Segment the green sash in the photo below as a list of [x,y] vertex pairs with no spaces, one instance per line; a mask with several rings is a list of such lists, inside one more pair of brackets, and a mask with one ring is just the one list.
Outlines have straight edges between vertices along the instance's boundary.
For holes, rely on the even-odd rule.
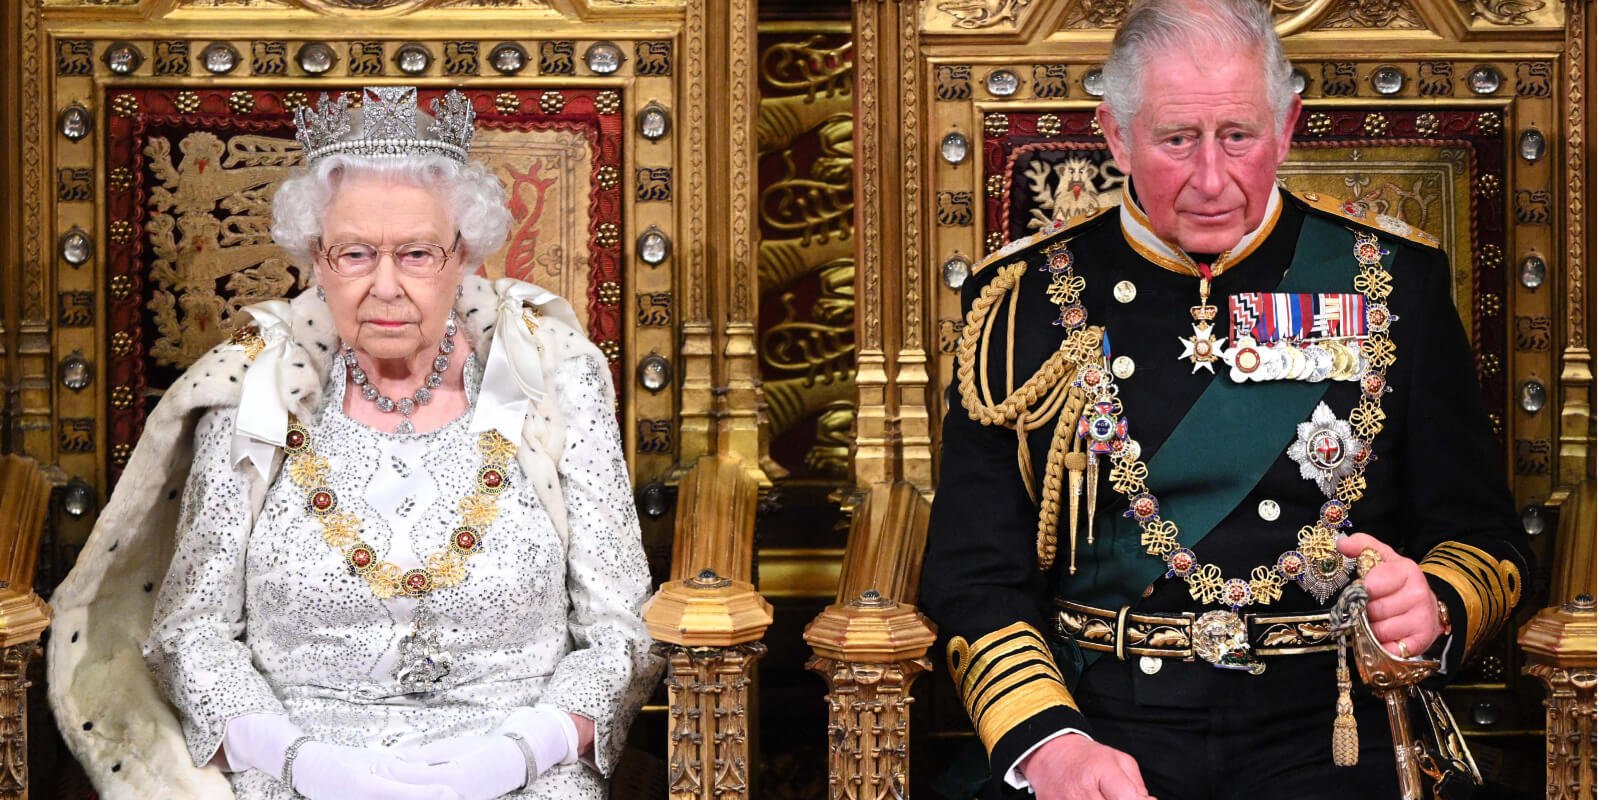
[[[1306,421],[1331,384],[1287,380],[1242,384],[1231,381],[1223,368],[1156,453],[1149,457],[1147,485],[1160,502],[1162,517],[1178,523],[1180,546],[1192,548],[1241,502],[1276,459],[1284,455],[1287,434]],[[1096,540],[1086,555],[1080,551],[1076,576],[1062,569],[1061,596],[1102,608],[1117,609],[1129,604],[1168,570],[1164,561],[1143,552],[1138,522],[1123,515],[1127,505],[1120,494],[1102,492],[1095,524]],[[1306,215],[1290,268],[1276,292],[1350,291],[1358,267],[1353,255],[1354,235],[1342,224],[1313,215]],[[1086,667],[1099,653],[1057,653]],[[1130,433],[1138,439],[1138,408],[1129,409]],[[1391,255],[1383,257],[1386,269],[1392,262]],[[1061,664],[1065,673],[1072,671],[1068,663]]]

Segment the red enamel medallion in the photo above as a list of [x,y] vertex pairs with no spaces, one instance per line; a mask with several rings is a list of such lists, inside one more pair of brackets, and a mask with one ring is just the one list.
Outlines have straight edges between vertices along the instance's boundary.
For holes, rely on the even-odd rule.
[[418,595],[425,593],[432,588],[432,578],[425,570],[414,569],[406,572],[402,580],[402,584],[411,594]]
[[364,546],[359,546],[351,549],[348,559],[349,564],[358,571],[364,571],[371,567],[375,562],[375,556],[372,550]]
[[313,514],[320,516],[326,515],[337,509],[337,499],[333,490],[326,488],[319,488],[310,493],[307,504],[308,510]]
[[464,554],[468,553],[477,547],[480,541],[477,532],[469,527],[461,527],[454,532],[452,541],[454,549]]
[[502,468],[492,465],[487,465],[480,469],[478,477],[479,490],[489,494],[497,494],[504,490],[509,484],[508,477]]

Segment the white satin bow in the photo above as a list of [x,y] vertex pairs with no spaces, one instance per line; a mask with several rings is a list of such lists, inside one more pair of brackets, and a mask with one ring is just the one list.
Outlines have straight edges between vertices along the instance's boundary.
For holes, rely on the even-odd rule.
[[534,324],[538,324],[539,317],[553,317],[578,330],[577,320],[569,305],[557,295],[544,289],[509,278],[495,281],[494,288],[499,298],[494,333],[470,430],[474,432],[496,430],[513,443],[521,443],[522,429],[530,402],[544,398],[545,388],[540,341],[524,319],[525,306],[531,305],[537,308]]
[[264,480],[270,479],[269,472],[275,451],[284,446],[288,420],[288,410],[283,397],[284,373],[288,365],[292,308],[286,301],[268,301],[245,308],[254,319],[265,346],[246,369],[231,448],[232,463],[236,466],[247,459]]

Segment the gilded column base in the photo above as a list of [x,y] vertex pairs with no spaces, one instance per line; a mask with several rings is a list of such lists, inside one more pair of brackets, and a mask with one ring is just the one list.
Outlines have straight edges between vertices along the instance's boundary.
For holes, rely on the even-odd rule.
[[0,650],[0,800],[25,800],[29,794],[27,719],[27,691],[30,686],[26,673],[30,662],[42,652],[36,640],[9,645]]
[[1586,800],[1596,795],[1596,608],[1593,595],[1580,595],[1576,601],[1543,610],[1522,629],[1517,640],[1528,661],[1522,671],[1541,680],[1548,689],[1546,742],[1547,758],[1547,799],[1552,800]]
[[751,671],[756,661],[765,654],[766,647],[757,641],[726,647],[689,647],[666,643],[655,644],[654,651],[668,661],[665,683],[668,690],[668,789],[670,800],[744,800],[750,796],[749,723],[747,717]]
[[817,654],[807,662],[807,668],[820,674],[828,685],[829,799],[907,797],[909,789],[910,689],[917,677],[932,668],[925,654],[935,639],[934,628],[910,605],[890,602],[871,589],[848,603],[830,605],[806,629],[805,638]]

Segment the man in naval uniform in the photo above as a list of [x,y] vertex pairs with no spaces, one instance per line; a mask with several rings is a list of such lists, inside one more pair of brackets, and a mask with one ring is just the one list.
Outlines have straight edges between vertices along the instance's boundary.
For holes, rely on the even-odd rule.
[[965,321],[944,428],[941,478],[932,516],[920,598],[941,631],[948,667],[990,761],[989,797],[1032,791],[1042,799],[1397,797],[1395,763],[1383,707],[1339,669],[1327,611],[1367,547],[1382,557],[1366,578],[1375,637],[1395,656],[1439,658],[1446,678],[1506,622],[1531,571],[1475,378],[1473,357],[1451,299],[1449,260],[1426,235],[1395,219],[1275,184],[1301,107],[1269,14],[1258,0],[1148,0],[1132,8],[1103,69],[1107,92],[1097,118],[1127,183],[1120,208],[1057,225],[995,253],[963,286]]

